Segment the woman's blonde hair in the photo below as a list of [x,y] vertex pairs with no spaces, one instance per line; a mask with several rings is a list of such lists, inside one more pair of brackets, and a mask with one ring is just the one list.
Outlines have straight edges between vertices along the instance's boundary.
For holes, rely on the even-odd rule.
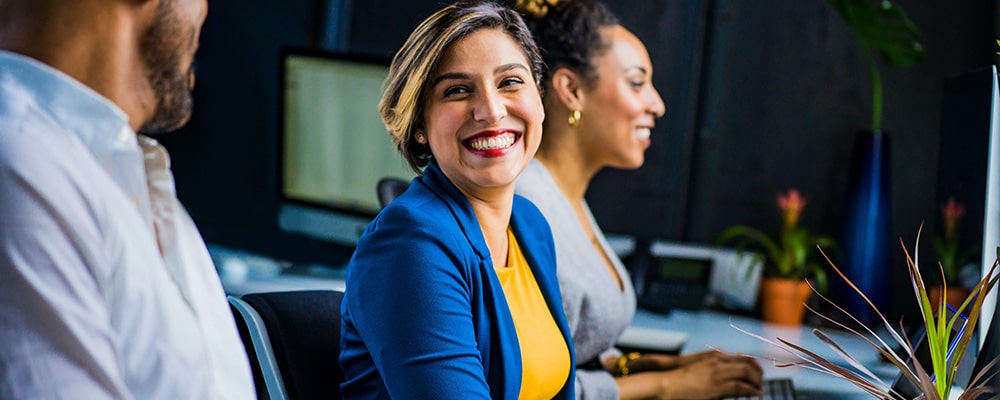
[[529,31],[517,12],[491,2],[458,2],[450,5],[438,11],[426,19],[416,28],[393,58],[382,97],[379,103],[379,112],[387,129],[392,136],[394,144],[415,172],[419,174],[432,158],[429,146],[417,142],[415,134],[422,124],[425,93],[442,56],[451,44],[481,29],[498,29],[509,35],[522,49],[529,63],[536,86],[541,90],[542,59]]

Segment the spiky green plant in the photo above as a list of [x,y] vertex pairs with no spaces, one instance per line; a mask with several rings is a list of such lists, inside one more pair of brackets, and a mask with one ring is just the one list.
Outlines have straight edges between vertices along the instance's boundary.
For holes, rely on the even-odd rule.
[[[899,369],[902,377],[909,381],[922,392],[924,400],[941,400],[949,398],[958,364],[972,339],[986,295],[996,284],[999,277],[996,273],[1000,259],[1000,247],[997,248],[997,260],[974,288],[952,317],[948,318],[946,313],[934,313],[920,272],[916,243],[912,258],[901,240],[907,263],[911,282],[920,310],[931,360],[931,366],[923,366],[916,360],[914,344],[905,339],[901,321],[899,331],[894,328],[877,308],[836,266],[827,256],[827,261],[840,277],[869,304],[881,320],[892,341],[899,344],[906,353],[900,354],[872,330],[849,313],[819,293],[822,299],[848,317],[857,326],[853,327],[824,315],[807,305],[810,311],[833,324],[859,336]],[[843,378],[876,398],[899,400],[908,400],[891,388],[818,328],[812,331],[822,341],[843,357],[852,368],[841,366],[799,345],[779,337],[772,340],[750,332],[731,324],[736,329],[785,350],[800,360],[795,362],[776,362],[779,367],[799,366]],[[958,398],[962,400],[973,400],[984,394],[995,393],[996,389],[983,386],[998,371],[992,371],[999,359],[994,359],[975,375],[968,388]],[[965,328],[958,340],[951,337],[953,326],[959,318],[958,314],[968,315]],[[956,344],[951,357],[947,357],[948,345],[955,340]],[[943,296],[938,308],[944,310],[945,305]],[[920,236],[919,230],[916,240],[919,244]],[[947,281],[943,279],[945,288],[947,292]],[[906,362],[913,359],[912,367]]]

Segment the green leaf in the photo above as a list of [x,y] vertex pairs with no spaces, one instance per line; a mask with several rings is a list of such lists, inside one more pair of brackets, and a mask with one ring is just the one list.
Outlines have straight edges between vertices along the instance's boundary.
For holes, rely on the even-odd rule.
[[813,278],[816,283],[816,289],[821,292],[825,292],[828,284],[827,274],[820,264],[816,263],[809,263],[809,269]]
[[[748,243],[754,243],[764,248],[769,258],[773,261],[781,258],[781,253],[779,247],[772,238],[763,232],[752,227],[741,225],[737,225],[724,230],[717,239],[718,244],[724,243],[735,240],[738,242],[738,247],[741,251]],[[769,267],[765,263],[765,270]]]
[[908,67],[922,61],[925,55],[925,50],[921,42],[922,36],[920,31],[899,6],[888,0],[826,0],[835,9],[850,27],[864,47],[873,49],[881,55],[888,65],[895,67]]
[[[755,245],[764,250],[766,258],[764,275],[772,277],[795,279],[808,278],[814,278],[821,291],[826,291],[826,275],[821,265],[809,261],[810,257],[816,255],[815,251],[818,246],[822,248],[836,248],[836,243],[832,238],[822,235],[814,235],[804,228],[800,227],[784,227],[776,239],[757,229],[743,225],[736,225],[728,228],[717,238],[716,242],[720,244],[735,241],[737,245],[737,249],[742,251],[747,245]],[[747,271],[748,278],[752,271]]]
[[926,54],[921,41],[921,32],[900,7],[888,0],[827,0],[852,30],[862,46],[864,56],[868,62],[872,81],[872,117],[871,128],[873,132],[882,130],[882,82],[878,66],[870,51],[875,50],[889,66],[899,68],[908,67],[922,60]]

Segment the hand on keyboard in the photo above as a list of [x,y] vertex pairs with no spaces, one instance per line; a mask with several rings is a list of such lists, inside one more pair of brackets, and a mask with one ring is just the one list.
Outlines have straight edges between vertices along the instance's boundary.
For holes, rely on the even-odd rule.
[[[759,394],[762,380],[762,369],[754,358],[726,354],[715,350],[684,356],[674,357],[659,355],[646,355],[634,361],[629,367],[638,373],[629,376],[624,379],[640,379],[657,380],[649,383],[662,388],[657,397],[667,399],[716,399],[726,396]],[[658,370],[664,367],[673,369]]]

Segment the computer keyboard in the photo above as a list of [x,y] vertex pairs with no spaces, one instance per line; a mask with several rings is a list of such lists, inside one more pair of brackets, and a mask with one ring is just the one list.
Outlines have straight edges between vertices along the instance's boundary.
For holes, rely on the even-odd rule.
[[776,378],[765,380],[762,385],[762,390],[763,394],[760,396],[752,396],[730,397],[723,400],[795,400],[797,399],[791,378]]

